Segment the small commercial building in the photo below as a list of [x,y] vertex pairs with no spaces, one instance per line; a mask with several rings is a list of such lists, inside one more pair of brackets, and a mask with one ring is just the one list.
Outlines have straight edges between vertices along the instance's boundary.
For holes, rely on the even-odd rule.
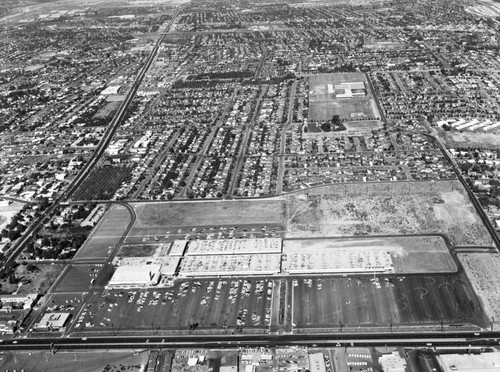
[[38,297],[38,294],[29,294],[25,295],[0,295],[0,302],[1,306],[0,311],[7,311],[18,305],[20,306],[22,303],[22,309],[27,310],[31,309],[35,303]]
[[71,314],[67,313],[58,312],[56,313],[45,313],[40,321],[41,322],[36,323],[34,328],[38,331],[46,331],[61,330],[66,324],[69,319]]

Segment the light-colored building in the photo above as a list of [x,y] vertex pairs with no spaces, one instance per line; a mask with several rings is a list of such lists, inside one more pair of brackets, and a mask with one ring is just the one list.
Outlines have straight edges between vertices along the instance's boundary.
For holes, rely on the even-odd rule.
[[187,277],[213,276],[226,275],[233,276],[256,275],[269,275],[278,274],[280,271],[281,254],[236,254],[234,255],[211,255],[189,256],[184,258],[181,265],[180,275]]
[[161,274],[161,269],[162,265],[154,264],[145,264],[141,265],[126,265],[118,266],[115,271],[107,286],[111,288],[122,288],[145,287],[155,285],[159,282]]
[[26,295],[1,295],[0,300],[2,307],[0,311],[5,311],[9,308],[9,304],[18,304],[23,303],[23,310],[28,310],[32,308],[38,297],[38,294],[28,294]]
[[247,254],[281,253],[282,247],[282,238],[265,238],[263,239],[223,239],[201,240],[196,240],[189,243],[186,255],[190,256],[197,255],[224,255]]
[[285,240],[283,252],[283,261],[282,265],[283,271],[296,274],[305,273],[344,273],[367,272],[392,272],[394,268],[391,255],[387,250],[383,248],[350,245],[347,247],[341,247],[324,240]]
[[406,364],[406,360],[400,356],[398,352],[395,351],[390,354],[387,354],[380,357],[379,360],[384,372],[405,372]]
[[39,323],[35,323],[35,330],[59,330],[65,326],[71,314],[69,313],[63,313],[57,312],[59,313],[45,313]]
[[438,356],[437,359],[444,372],[496,372],[500,371],[500,352],[491,352],[493,353],[473,354],[443,354]]
[[121,86],[109,86],[100,93],[102,95],[113,95],[118,94],[119,90],[120,90]]
[[187,240],[176,240],[171,244],[169,254],[171,256],[182,256],[184,253],[184,251],[188,242]]

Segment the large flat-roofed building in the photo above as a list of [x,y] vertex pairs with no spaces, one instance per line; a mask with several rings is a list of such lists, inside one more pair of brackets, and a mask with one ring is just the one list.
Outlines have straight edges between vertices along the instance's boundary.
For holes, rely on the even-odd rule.
[[283,260],[282,267],[283,271],[292,274],[323,273],[352,273],[375,272],[392,272],[394,268],[391,255],[386,249],[380,248],[371,248],[364,246],[335,247],[329,246],[324,240],[317,240],[303,239],[301,240],[285,240],[283,252]]
[[212,276],[227,275],[231,276],[258,275],[272,275],[280,272],[280,268],[281,254],[242,254],[240,255],[210,255],[188,256],[183,259],[181,266],[180,275],[188,277]]
[[442,354],[437,357],[439,363],[444,372],[496,372],[500,371],[500,352],[490,352],[492,353],[472,354]]
[[182,256],[184,253],[186,246],[188,242],[187,240],[176,240],[171,244],[169,252],[169,256]]
[[161,269],[162,265],[152,264],[145,264],[141,265],[126,265],[118,266],[115,271],[107,286],[113,288],[121,288],[144,287],[151,286],[157,284],[160,279]]
[[264,238],[262,239],[226,239],[204,240],[197,240],[189,243],[186,255],[190,256],[195,255],[224,255],[247,254],[281,253],[282,247],[282,238]]
[[162,263],[160,271],[162,276],[168,276],[170,277],[175,275],[180,262],[182,257],[180,256],[174,256],[176,257],[171,257],[167,260],[163,260]]
[[[156,247],[153,254],[134,257],[136,256],[118,256],[112,261],[117,267],[112,277],[108,283],[106,288],[136,288],[154,286],[158,285],[162,278],[171,277],[175,275],[183,254],[175,253],[171,255],[172,249],[171,245],[167,244],[159,244],[151,246]],[[177,241],[176,250],[183,250],[188,241]],[[127,245],[122,247],[128,251],[133,250],[134,246]]]

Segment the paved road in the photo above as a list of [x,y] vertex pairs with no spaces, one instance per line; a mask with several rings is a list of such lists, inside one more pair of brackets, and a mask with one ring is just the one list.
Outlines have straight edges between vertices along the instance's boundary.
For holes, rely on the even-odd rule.
[[[22,237],[17,240],[12,246],[1,265],[0,272],[8,271],[17,257],[22,251],[25,245],[31,238],[33,234],[39,230],[43,223],[47,222],[53,216],[60,204],[69,199],[98,162],[107,147],[111,141],[117,129],[124,119],[129,108],[146,73],[151,66],[157,55],[160,46],[165,36],[163,35],[157,42],[137,76],[125,99],[121,104],[110,124],[106,129],[98,145],[89,160],[63,193],[56,198],[48,208],[44,211],[42,216],[34,220],[32,224],[27,228]],[[172,19],[167,29],[168,30],[176,18],[178,13],[176,13]]]
[[378,346],[384,345],[391,346],[470,346],[499,346],[500,332],[435,332],[407,333],[387,332],[385,333],[346,333],[315,335],[298,334],[266,335],[196,335],[174,336],[145,336],[69,338],[30,338],[10,340],[5,340],[0,343],[0,350],[9,350],[50,349],[51,345],[57,350],[66,349],[123,348],[148,348],[152,349],[163,348],[215,348],[258,346],[291,346],[295,345],[310,346]]
[[297,82],[298,81],[294,80],[290,93],[287,120],[282,130],[281,135],[279,158],[278,174],[277,179],[276,194],[279,195],[283,193],[283,182],[285,166],[284,164],[286,144],[286,133],[290,128],[292,124],[294,104],[296,92]]
[[485,212],[463,176],[461,171],[457,164],[451,156],[448,151],[446,147],[442,141],[436,133],[431,129],[434,135],[426,133],[419,133],[433,140],[437,144],[443,155],[446,159],[452,168],[458,179],[466,190],[473,205],[495,244],[495,247],[498,253],[500,253],[500,239]]

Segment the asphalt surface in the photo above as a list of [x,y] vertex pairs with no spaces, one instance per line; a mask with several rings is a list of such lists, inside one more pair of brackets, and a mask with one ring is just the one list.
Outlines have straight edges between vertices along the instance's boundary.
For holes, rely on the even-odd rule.
[[443,346],[478,346],[482,347],[499,345],[500,332],[479,332],[475,333],[467,332],[415,333],[395,333],[346,333],[319,335],[293,335],[289,334],[277,335],[218,335],[161,336],[96,337],[80,338],[31,338],[11,340],[5,340],[0,343],[0,350],[19,350],[48,349],[52,347],[56,350],[69,349],[118,348],[147,348],[151,349],[166,348],[224,348],[265,346],[269,347],[280,346],[308,346],[312,347],[321,346],[399,346],[403,345],[408,346],[432,347]]

